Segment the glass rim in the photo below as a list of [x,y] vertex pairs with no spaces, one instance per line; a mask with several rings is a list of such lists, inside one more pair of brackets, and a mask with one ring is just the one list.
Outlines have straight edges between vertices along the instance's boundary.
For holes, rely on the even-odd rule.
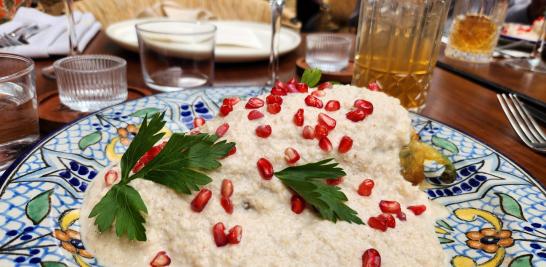
[[8,75],[0,77],[0,82],[3,82],[11,80],[27,75],[33,71],[35,65],[34,61],[30,58],[19,55],[8,53],[1,53],[0,51],[0,59],[6,58],[18,60],[23,62],[27,64],[28,65],[24,68],[18,71]]
[[[214,24],[209,22],[205,22],[185,20],[160,19],[159,19],[154,20],[149,20],[135,24],[135,28],[137,32],[141,32],[161,34],[176,35],[200,35],[214,33],[217,31],[217,26]],[[212,28],[196,32],[186,33],[174,33],[162,31],[154,30],[150,30],[144,29],[141,27],[148,24],[159,23],[167,23],[165,22],[172,23],[177,23],[189,25],[194,25],[209,26]]]
[[352,38],[348,36],[339,35],[330,33],[313,33],[305,35],[307,40],[309,38],[316,39],[323,37],[327,37],[332,39],[328,40],[331,41],[335,43],[348,43],[350,44],[352,40]]
[[[68,72],[77,73],[86,73],[84,74],[93,73],[100,73],[112,71],[122,68],[126,67],[127,63],[125,59],[116,56],[108,55],[78,55],[72,56],[65,57],[55,61],[53,64],[54,70],[60,70]],[[90,70],[80,70],[64,67],[60,65],[66,62],[71,61],[83,60],[88,60],[90,59],[94,60],[99,59],[104,59],[113,61],[118,64],[112,67]]]

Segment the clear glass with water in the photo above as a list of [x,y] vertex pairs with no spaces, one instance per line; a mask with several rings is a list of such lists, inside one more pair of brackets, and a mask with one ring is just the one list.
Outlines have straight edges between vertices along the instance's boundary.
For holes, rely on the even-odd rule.
[[39,130],[37,104],[35,88],[34,71],[34,63],[31,59],[20,56],[8,54],[0,54],[0,160],[0,170],[7,168],[18,154],[22,150],[34,142],[39,138]]
[[214,78],[214,53],[216,26],[205,22],[194,22],[167,20],[149,21],[137,24],[136,27],[139,45],[142,72],[146,84],[153,89],[161,91],[175,91],[187,88],[191,88],[210,84]]
[[307,35],[306,40],[307,49],[306,52],[306,62],[310,67],[319,69],[325,72],[337,72],[342,70],[348,66],[352,43],[353,42],[351,38],[344,36],[326,33],[320,33],[316,34],[311,34]]
[[57,60],[54,64],[55,71],[57,78],[57,82],[61,103],[74,110],[85,112],[90,112],[99,110],[106,107],[120,103],[126,100],[127,96],[126,61],[118,57],[106,55],[82,55],[80,56],[71,56]]

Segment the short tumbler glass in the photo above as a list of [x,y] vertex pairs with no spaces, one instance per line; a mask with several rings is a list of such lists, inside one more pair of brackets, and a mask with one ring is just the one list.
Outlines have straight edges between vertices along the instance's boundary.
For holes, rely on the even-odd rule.
[[307,49],[306,52],[306,62],[310,67],[319,69],[325,72],[337,72],[342,70],[348,66],[351,49],[353,41],[352,39],[346,36],[342,36],[328,33],[318,33],[316,34],[311,34],[307,35],[306,40]]
[[39,135],[39,129],[37,105],[34,76],[34,62],[30,59],[22,56],[0,53],[0,159],[0,170],[6,169],[20,151],[38,139]]
[[139,44],[142,71],[146,84],[153,89],[161,91],[175,91],[187,88],[191,88],[210,84],[214,78],[214,53],[216,25],[204,22],[193,22],[169,20],[160,20],[158,21],[149,21],[137,24],[136,27]]
[[126,61],[118,57],[106,55],[82,55],[63,58],[54,63],[60,99],[63,104],[74,110],[85,112],[90,112],[123,102],[127,97]]

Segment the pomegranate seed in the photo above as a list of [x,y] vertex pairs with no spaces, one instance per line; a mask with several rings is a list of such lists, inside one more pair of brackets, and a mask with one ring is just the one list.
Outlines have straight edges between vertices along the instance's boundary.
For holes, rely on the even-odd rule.
[[326,111],[336,111],[340,109],[340,102],[336,100],[331,100],[326,103],[325,108]]
[[294,84],[296,84],[298,82],[296,78],[297,77],[293,77],[288,81],[286,83],[287,85]]
[[119,175],[117,171],[110,169],[112,170],[107,171],[105,175],[104,176],[104,181],[106,186],[108,186],[112,185],[118,181],[118,179]]
[[300,158],[298,151],[293,148],[290,147],[285,149],[284,154],[285,155],[284,157],[287,163],[292,164],[296,163]]
[[272,178],[273,174],[273,167],[271,163],[265,158],[260,158],[257,162],[257,164],[258,170],[262,178],[266,180],[270,180]]
[[320,90],[316,90],[312,92],[311,95],[317,97],[323,97],[327,94],[324,91]]
[[380,267],[381,265],[381,259],[380,255],[378,251],[372,248],[368,249],[363,253],[362,258],[362,267]]
[[331,179],[327,179],[326,182],[327,184],[332,186],[336,186],[342,183],[344,179],[344,177],[338,177],[340,178]]
[[218,137],[223,137],[228,130],[229,128],[229,124],[227,123],[223,123],[223,124],[219,126],[216,130],[216,132],[215,132]]
[[326,152],[330,152],[332,149],[332,145],[328,137],[321,137],[319,141],[319,146],[322,150]]
[[232,110],[233,112],[233,107],[230,105],[222,105],[219,110],[220,115],[223,116],[227,116]]
[[150,263],[150,266],[153,267],[162,267],[170,265],[171,261],[170,257],[169,257],[165,251],[161,251],[157,253]]
[[271,114],[276,114],[280,112],[281,110],[281,106],[279,104],[275,103],[271,104],[268,104],[267,107],[267,111]]
[[295,84],[297,91],[298,89],[298,92],[302,93],[306,93],[308,92],[309,86],[307,84],[303,83],[297,83]]
[[328,89],[333,87],[333,84],[330,82],[324,82],[322,83],[316,87],[318,88],[316,89],[321,90]]
[[256,109],[264,106],[264,102],[263,100],[259,98],[254,97],[249,99],[245,106],[246,109]]
[[220,200],[221,205],[226,212],[226,213],[230,214],[234,213],[233,212],[234,207],[229,197],[222,196]]
[[308,95],[305,99],[306,106],[307,105],[312,107],[321,108],[323,107],[323,104],[321,100],[314,96],[310,95]]
[[338,148],[338,152],[341,153],[345,153],[349,151],[352,147],[353,143],[353,140],[348,136],[343,136],[339,144]]
[[416,215],[420,215],[427,210],[425,205],[415,205],[413,206],[409,206],[406,208],[410,210]]
[[166,144],[168,142],[164,142],[160,144],[155,146],[154,146],[149,150],[139,159],[135,165],[132,170],[133,174],[139,171],[153,159],[158,155]]
[[378,81],[374,82],[372,82],[367,85],[369,86],[367,86],[369,90],[374,91],[380,91],[382,89]]
[[201,212],[207,204],[210,199],[212,195],[211,191],[207,189],[201,189],[200,191],[191,202],[191,207],[193,211],[197,212]]
[[370,217],[367,222],[367,223],[371,228],[385,232],[387,229],[385,222],[376,217]]
[[290,93],[299,93],[299,92],[295,84],[296,83],[288,83],[287,86],[287,92]]
[[363,110],[366,115],[369,115],[373,113],[373,104],[367,100],[359,99],[354,102],[354,107]]
[[304,110],[300,108],[295,114],[293,118],[293,121],[295,125],[299,126],[303,126],[304,122]]
[[217,247],[221,247],[227,245],[228,241],[227,237],[225,233],[225,227],[223,223],[219,222],[213,226],[212,233],[213,231],[213,236],[215,243]]
[[362,121],[366,116],[366,114],[364,110],[360,109],[356,109],[346,113],[346,118],[354,122]]
[[272,129],[270,125],[259,125],[255,130],[255,132],[257,136],[262,138],[266,138],[270,136],[272,132]]
[[266,96],[266,102],[267,104],[271,104],[275,103],[281,105],[282,105],[283,101],[283,98],[281,96],[277,95],[271,95],[273,94]]
[[287,87],[287,84],[286,84],[279,80],[276,80],[274,86],[274,87],[282,89],[286,91]]
[[291,209],[294,213],[298,214],[302,213],[305,207],[305,203],[304,199],[300,196],[296,194],[294,194],[291,198]]
[[320,113],[318,116],[318,123],[327,127],[329,132],[330,131],[333,130],[336,126],[336,120],[327,115],[323,113]]
[[236,153],[237,149],[236,150],[236,146],[233,146],[228,152],[224,158],[225,158],[232,155]]
[[396,224],[394,217],[390,214],[383,213],[379,215],[378,214],[377,218],[385,223],[386,226],[391,228],[395,228]]
[[401,211],[396,214],[396,215],[398,219],[402,221],[406,221],[406,214],[403,212]]
[[317,124],[314,129],[314,134],[317,139],[321,139],[322,137],[326,137],[328,134],[328,129],[325,125],[319,124]]
[[194,127],[199,127],[205,124],[205,120],[203,118],[199,117],[198,117],[194,119],[193,124]]
[[379,206],[382,212],[396,214],[401,211],[401,209],[400,205],[397,201],[381,200],[379,204]]
[[240,100],[240,98],[235,96],[236,97],[230,97],[223,99],[223,105],[228,105],[233,106],[237,104]]
[[314,139],[315,137],[315,133],[313,127],[309,126],[305,126],[303,130],[302,135],[304,139]]
[[286,93],[285,89],[279,88],[277,87],[273,87],[271,91],[271,93],[272,95],[281,96],[287,95],[287,91]]
[[221,196],[229,198],[233,193],[233,184],[231,180],[227,179],[223,179],[222,181],[221,188]]
[[263,113],[257,110],[252,110],[248,113],[247,118],[250,120],[254,120],[259,119],[263,117],[264,117]]
[[370,179],[365,179],[359,186],[358,191],[357,191],[359,195],[364,196],[370,196],[373,188],[374,186],[374,181]]
[[236,225],[230,229],[228,235],[227,234],[228,243],[231,244],[239,244],[242,238],[242,228],[240,225]]

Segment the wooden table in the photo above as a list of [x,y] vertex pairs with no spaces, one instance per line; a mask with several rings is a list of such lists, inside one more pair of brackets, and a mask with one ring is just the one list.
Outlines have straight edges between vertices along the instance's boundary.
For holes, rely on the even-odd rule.
[[[517,163],[544,184],[546,184],[546,155],[533,152],[522,143],[511,128],[498,103],[495,92],[445,70],[435,68],[426,108],[422,114],[465,132],[492,147]],[[230,85],[263,85],[268,79],[268,62],[257,62],[255,63],[233,64],[220,64],[216,66],[216,78],[214,82],[215,86]],[[142,78],[138,55],[121,49],[109,41],[104,34],[100,33],[92,42],[85,52],[89,54],[112,54],[125,58],[128,63],[127,67],[128,83],[130,87],[141,88],[146,87]],[[281,58],[280,71],[281,79],[287,80],[294,75],[296,70],[295,61],[298,57],[304,54],[304,48],[300,46],[297,50]],[[41,67],[51,64],[52,60],[40,60],[36,62],[37,68],[37,90],[39,95],[56,90],[55,82],[44,78],[39,71]]]

